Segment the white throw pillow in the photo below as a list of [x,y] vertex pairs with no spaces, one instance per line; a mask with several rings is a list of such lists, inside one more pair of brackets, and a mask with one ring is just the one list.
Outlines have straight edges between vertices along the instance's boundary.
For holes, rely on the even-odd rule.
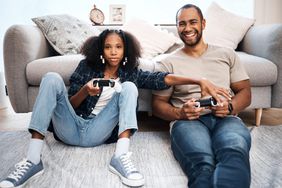
[[139,64],[138,68],[144,71],[147,71],[154,72],[155,68],[155,61],[149,59],[141,58],[139,60]]
[[203,36],[206,42],[217,45],[234,49],[236,49],[240,41],[241,41],[248,30],[254,23],[255,20],[237,15],[225,10],[225,9],[221,8],[217,3],[213,2],[208,8],[205,15],[206,23],[206,28],[205,28]]
[[176,37],[173,33],[169,33],[169,32],[145,21],[137,19],[134,19],[124,24],[122,28],[125,31],[127,31],[134,35],[138,40],[139,41],[142,48],[142,58],[146,58],[151,59],[156,56],[165,52],[166,51],[177,42],[178,42],[178,37]]
[[97,36],[100,32],[99,30],[94,28],[91,24],[88,24],[72,16],[63,14],[64,15],[50,15],[34,18],[31,20],[40,28],[44,35],[51,45],[58,53],[62,55],[71,54],[77,54],[80,52],[80,48],[84,41],[91,36]]

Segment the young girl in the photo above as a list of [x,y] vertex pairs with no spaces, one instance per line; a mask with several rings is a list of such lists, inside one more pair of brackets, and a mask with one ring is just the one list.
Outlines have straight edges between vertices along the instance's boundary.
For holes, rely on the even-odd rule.
[[[129,33],[119,30],[105,30],[97,37],[92,37],[86,41],[82,48],[82,53],[86,57],[80,63],[70,78],[70,87],[68,92],[60,75],[56,73],[48,73],[43,77],[38,95],[34,106],[29,128],[32,135],[26,159],[16,165],[16,170],[0,183],[0,187],[16,187],[25,184],[30,178],[43,172],[43,164],[41,160],[41,151],[44,137],[52,119],[54,135],[62,142],[69,145],[87,147],[94,147],[105,143],[112,142],[112,137],[116,141],[117,139],[116,149],[110,162],[109,170],[118,175],[123,183],[129,186],[142,186],[144,183],[144,177],[134,166],[130,158],[131,154],[129,151],[130,137],[138,128],[135,112],[137,108],[138,88],[156,89],[155,90],[165,89],[172,85],[185,84],[200,84],[202,92],[214,96],[218,102],[217,93],[228,97],[228,93],[224,90],[216,87],[205,79],[195,80],[183,77],[179,77],[168,73],[159,72],[151,73],[137,69],[140,55],[140,46],[137,40]],[[93,85],[93,80],[110,79],[114,82],[114,87],[99,87],[99,82]],[[114,130],[118,130],[115,137]]]

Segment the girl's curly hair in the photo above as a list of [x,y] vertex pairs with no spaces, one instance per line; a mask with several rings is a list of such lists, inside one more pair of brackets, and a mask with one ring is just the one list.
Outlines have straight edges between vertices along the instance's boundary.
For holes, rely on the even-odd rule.
[[122,40],[124,44],[124,56],[122,60],[123,61],[125,61],[125,57],[127,57],[127,63],[124,65],[121,63],[120,67],[126,71],[131,71],[139,65],[139,59],[141,56],[141,50],[139,41],[131,34],[127,32],[120,30],[105,29],[99,36],[93,36],[87,39],[81,48],[81,54],[85,56],[87,63],[92,67],[97,70],[104,71],[106,65],[102,63],[101,55],[102,56],[103,56],[104,46],[106,37],[110,34],[115,33],[119,35]]

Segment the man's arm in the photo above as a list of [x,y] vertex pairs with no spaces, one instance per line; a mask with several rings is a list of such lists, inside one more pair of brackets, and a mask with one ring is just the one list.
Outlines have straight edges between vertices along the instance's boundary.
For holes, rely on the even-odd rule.
[[169,96],[162,96],[154,95],[153,93],[152,100],[152,104],[153,114],[156,116],[161,118],[165,120],[171,121],[173,120],[180,119],[182,115],[181,114],[181,108],[176,108],[172,106],[169,102]]
[[235,95],[236,96],[232,97],[232,101],[233,109],[232,114],[237,114],[243,110],[251,104],[251,93],[250,84],[249,80],[246,80],[237,82],[231,84],[231,88],[235,94]]
[[156,116],[168,121],[178,120],[183,119],[187,119],[191,120],[194,119],[198,119],[200,115],[200,112],[205,109],[203,108],[197,108],[195,107],[196,103],[194,98],[186,102],[183,106],[184,107],[179,108],[172,106],[169,102],[170,96],[163,96],[155,95],[153,94],[152,98],[152,102],[153,114]]

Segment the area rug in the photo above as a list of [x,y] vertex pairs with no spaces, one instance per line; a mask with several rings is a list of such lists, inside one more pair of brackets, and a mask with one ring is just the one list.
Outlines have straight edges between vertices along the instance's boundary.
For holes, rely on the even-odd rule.
[[[79,187],[84,188],[119,188],[126,187],[119,181],[118,177],[112,174],[108,169],[108,165],[115,148],[115,144],[104,145],[93,148],[85,148],[66,146],[56,141],[50,133],[46,138],[46,143],[43,149],[43,158],[45,170],[41,176],[30,181],[26,186],[32,188],[36,187],[49,188],[75,188]],[[153,188],[172,188],[182,188],[187,187],[187,179],[172,155],[169,142],[169,136],[167,132],[138,132],[132,139],[131,149],[133,152],[133,160],[141,172],[145,175],[146,183],[144,187]],[[282,126],[262,126],[250,128],[252,139],[252,147],[250,156],[252,172],[252,188],[282,188]],[[27,131],[20,131],[16,132],[0,132],[0,180],[7,176],[13,170],[12,165],[21,160],[27,149],[30,136]]]

